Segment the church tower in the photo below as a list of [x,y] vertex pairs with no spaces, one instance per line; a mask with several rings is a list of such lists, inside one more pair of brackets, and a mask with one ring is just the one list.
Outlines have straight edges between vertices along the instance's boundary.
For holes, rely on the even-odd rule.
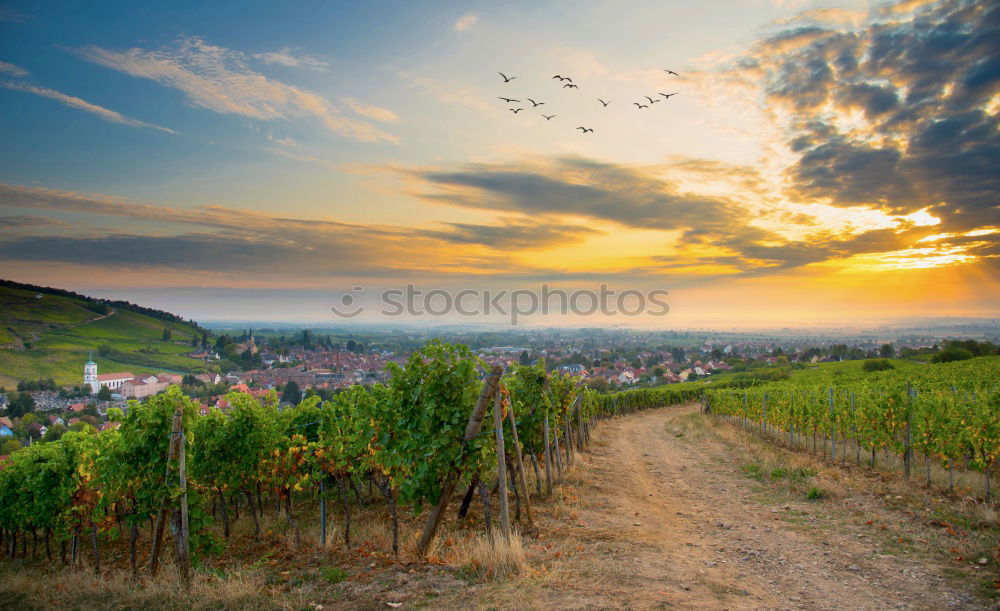
[[92,350],[90,353],[89,359],[85,365],[84,374],[84,386],[90,386],[90,390],[91,394],[96,394],[100,387],[98,382],[97,365],[92,359]]

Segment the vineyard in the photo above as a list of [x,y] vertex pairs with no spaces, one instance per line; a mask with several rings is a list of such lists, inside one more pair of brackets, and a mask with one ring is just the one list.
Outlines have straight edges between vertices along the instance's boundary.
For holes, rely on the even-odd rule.
[[812,372],[799,378],[738,389],[709,390],[703,398],[703,409],[777,441],[827,454],[828,458],[876,467],[880,458],[885,467],[899,466],[907,479],[922,464],[928,486],[932,483],[932,467],[945,471],[949,488],[953,488],[956,471],[981,473],[984,497],[991,498],[991,475],[1000,453],[1000,357],[985,357],[970,360],[898,371],[861,372],[849,375],[834,370]]
[[[467,348],[432,342],[411,357],[406,366],[392,366],[390,383],[369,388],[356,386],[326,402],[310,397],[293,408],[279,410],[276,394],[262,402],[242,393],[229,394],[230,409],[199,415],[197,405],[175,388],[110,415],[120,426],[99,434],[93,431],[71,432],[54,442],[36,444],[14,453],[0,471],[0,523],[6,556],[15,558],[42,553],[54,561],[53,545],[61,564],[79,566],[87,546],[96,572],[100,574],[102,541],[127,537],[132,575],[144,567],[155,575],[162,561],[165,531],[172,533],[178,569],[185,578],[201,556],[224,552],[233,521],[241,511],[255,523],[254,538],[261,535],[260,518],[266,507],[282,513],[291,537],[301,538],[297,517],[308,504],[319,517],[320,543],[328,541],[328,525],[336,506],[344,545],[351,546],[351,508],[360,503],[384,503],[392,527],[392,553],[399,557],[399,510],[430,511],[417,551],[423,555],[431,542],[454,491],[467,490],[460,512],[466,513],[476,491],[483,502],[487,530],[491,528],[491,504],[496,500],[500,533],[510,533],[508,490],[512,493],[516,519],[531,529],[531,494],[525,464],[530,463],[535,495],[547,494],[579,450],[588,443],[593,421],[644,408],[693,401],[701,390],[645,389],[605,395],[580,388],[577,378],[546,372],[543,364],[517,367],[502,378],[499,368],[487,372]],[[148,528],[149,550],[138,550],[139,532]],[[360,491],[367,486],[378,493],[366,495]]]

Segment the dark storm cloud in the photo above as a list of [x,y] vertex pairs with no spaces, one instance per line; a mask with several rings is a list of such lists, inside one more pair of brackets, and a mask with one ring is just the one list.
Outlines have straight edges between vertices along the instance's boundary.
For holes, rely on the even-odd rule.
[[[894,213],[908,213],[931,205],[948,230],[962,230],[1000,223],[1000,170],[1000,133],[996,109],[988,106],[1000,91],[1000,3],[946,0],[927,6],[910,19],[873,22],[849,32],[824,31],[819,28],[800,29],[775,35],[755,48],[753,60],[765,70],[765,94],[772,101],[792,109],[790,147],[802,155],[789,171],[793,196],[828,200],[837,205],[877,204]],[[839,111],[861,108],[870,124],[866,133],[841,132],[826,111],[830,106]]]

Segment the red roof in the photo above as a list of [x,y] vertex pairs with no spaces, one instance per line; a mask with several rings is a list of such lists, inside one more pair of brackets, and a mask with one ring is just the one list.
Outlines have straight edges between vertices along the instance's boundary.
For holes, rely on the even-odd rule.
[[85,409],[86,405],[85,403],[74,403],[69,406],[69,411],[76,412],[81,412]]
[[135,376],[130,372],[119,372],[117,373],[113,373],[101,374],[97,376],[98,381],[106,381],[122,379],[130,379]]

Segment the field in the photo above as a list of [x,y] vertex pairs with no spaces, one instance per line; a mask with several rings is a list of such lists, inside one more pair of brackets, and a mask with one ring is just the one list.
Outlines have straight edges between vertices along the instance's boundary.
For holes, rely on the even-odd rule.
[[[191,350],[190,341],[202,334],[192,326],[174,321],[167,321],[130,311],[118,309],[104,316],[88,308],[83,300],[62,295],[44,294],[38,299],[34,291],[0,286],[0,385],[14,386],[18,381],[51,378],[61,385],[76,385],[81,383],[83,365],[90,350],[94,350],[99,372],[128,371],[135,373],[150,373],[164,371],[198,371],[205,367],[202,362],[183,356]],[[115,358],[100,357],[96,352],[102,345],[114,350]],[[164,327],[171,330],[171,342],[162,341]]]
[[[998,516],[979,503],[943,496],[863,469],[827,464],[803,453],[778,448],[701,413],[693,406],[653,410],[596,424],[592,444],[549,494],[532,492],[536,530],[522,533],[515,547],[492,548],[483,528],[481,506],[476,502],[465,520],[449,515],[429,561],[414,551],[424,516],[402,511],[400,563],[393,562],[387,506],[361,488],[369,503],[352,513],[352,545],[343,544],[344,514],[332,508],[328,543],[321,546],[315,504],[295,510],[303,539],[298,544],[285,519],[270,503],[260,518],[263,536],[255,542],[253,523],[245,510],[233,522],[226,553],[206,556],[197,570],[189,593],[169,562],[160,577],[129,579],[127,534],[102,544],[102,575],[94,576],[87,551],[79,569],[53,567],[47,560],[0,560],[0,596],[20,608],[99,607],[301,609],[389,608],[388,602],[406,608],[659,608],[811,608],[837,601],[845,607],[861,608],[877,600],[882,607],[989,609],[995,597],[996,564],[983,568],[975,562],[997,542]],[[149,528],[140,531],[140,547],[149,545]],[[821,499],[808,499],[812,488],[824,491]]]
[[[20,605],[298,608],[395,606],[556,607],[655,607],[660,605],[750,607],[812,607],[834,598],[849,608],[869,605],[985,608],[994,603],[1000,581],[1000,535],[997,506],[977,491],[978,453],[948,482],[908,483],[883,462],[864,464],[851,453],[810,450],[802,423],[792,417],[799,443],[783,444],[784,432],[752,426],[751,411],[727,413],[751,393],[810,388],[811,376],[886,389],[909,377],[926,390],[933,380],[951,380],[956,388],[982,390],[995,378],[996,358],[870,374],[846,365],[746,389],[714,388],[708,396],[710,412],[699,408],[706,395],[697,388],[663,387],[600,395],[538,365],[516,368],[501,379],[499,368],[481,382],[470,351],[434,341],[394,371],[388,387],[356,387],[321,404],[316,397],[285,411],[241,393],[230,394],[231,409],[198,416],[192,402],[174,389],[116,416],[122,427],[99,434],[80,432],[14,452],[0,473],[0,524],[9,561],[2,574],[3,594]],[[153,532],[172,514],[172,544],[159,556],[168,568],[156,576]],[[71,590],[45,589],[25,571],[47,571]],[[994,457],[1000,444],[996,438],[975,437],[976,449]],[[807,414],[809,393],[798,393],[789,414]],[[991,415],[972,402],[970,416]]]

